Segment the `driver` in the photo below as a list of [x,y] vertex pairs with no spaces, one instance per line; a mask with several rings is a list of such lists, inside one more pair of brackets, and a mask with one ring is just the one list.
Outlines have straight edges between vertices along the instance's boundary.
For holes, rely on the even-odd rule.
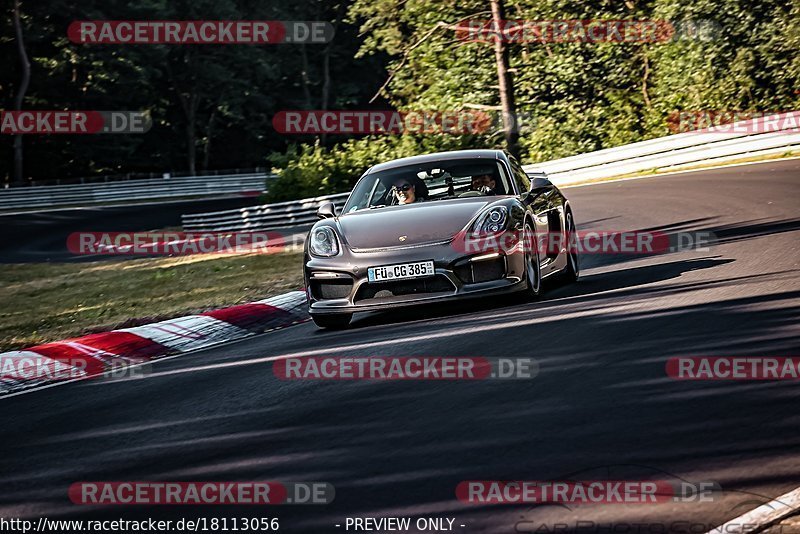
[[404,179],[398,179],[393,183],[392,192],[400,205],[415,203],[418,199],[416,195],[416,189],[414,184]]
[[480,175],[476,175],[472,177],[471,188],[474,191],[478,191],[485,194],[493,194],[496,186],[495,178],[490,174],[482,174]]

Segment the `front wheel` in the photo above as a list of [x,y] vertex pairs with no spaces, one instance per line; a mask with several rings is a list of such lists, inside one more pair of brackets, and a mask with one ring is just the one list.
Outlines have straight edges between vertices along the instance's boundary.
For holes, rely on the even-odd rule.
[[317,326],[321,328],[332,329],[342,329],[347,327],[352,318],[352,314],[327,314],[323,315],[311,315],[312,319]]
[[529,298],[534,299],[539,296],[541,289],[541,276],[538,246],[534,230],[530,222],[526,222],[524,228],[523,241],[525,249],[525,265],[527,288],[526,292]]

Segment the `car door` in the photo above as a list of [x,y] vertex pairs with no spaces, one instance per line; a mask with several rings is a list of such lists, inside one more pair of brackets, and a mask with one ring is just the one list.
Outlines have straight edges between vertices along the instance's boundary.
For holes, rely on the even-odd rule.
[[557,216],[557,211],[554,211],[553,200],[554,188],[542,192],[538,194],[532,194],[531,189],[532,184],[527,174],[515,158],[509,156],[512,172],[524,198],[527,196],[527,203],[534,216],[535,229],[537,236],[540,264],[547,265],[558,255],[551,252],[548,239],[554,227],[558,227],[557,222],[553,221],[553,215]]

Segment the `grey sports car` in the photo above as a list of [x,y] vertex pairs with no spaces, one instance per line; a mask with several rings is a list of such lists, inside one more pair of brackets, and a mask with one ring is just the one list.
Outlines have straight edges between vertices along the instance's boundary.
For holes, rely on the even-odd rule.
[[322,328],[342,328],[348,325],[354,312],[384,310],[398,307],[523,291],[533,298],[539,295],[542,280],[555,275],[571,282],[579,277],[578,248],[570,245],[576,227],[567,197],[541,173],[527,174],[512,156],[499,150],[465,150],[410,157],[379,164],[366,171],[356,184],[339,215],[330,201],[318,208],[320,220],[312,227],[305,245],[304,272],[309,311],[315,323]]

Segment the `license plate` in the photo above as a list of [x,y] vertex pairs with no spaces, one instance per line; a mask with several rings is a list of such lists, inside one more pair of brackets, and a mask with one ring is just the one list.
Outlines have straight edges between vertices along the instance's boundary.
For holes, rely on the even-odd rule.
[[431,276],[435,274],[433,261],[425,261],[421,262],[407,263],[384,266],[372,267],[368,269],[368,281],[373,282],[391,280],[415,278]]

